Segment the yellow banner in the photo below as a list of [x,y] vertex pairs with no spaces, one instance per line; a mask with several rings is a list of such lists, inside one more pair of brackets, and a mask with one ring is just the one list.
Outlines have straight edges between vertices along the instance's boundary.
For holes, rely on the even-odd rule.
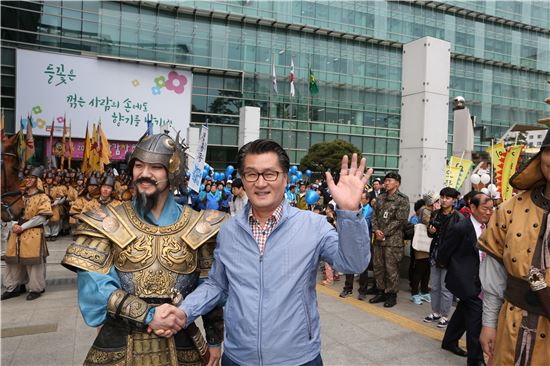
[[513,188],[510,186],[509,181],[510,177],[515,173],[517,165],[521,152],[525,145],[517,145],[509,148],[505,155],[504,162],[502,168],[502,177],[500,181],[502,195],[501,193],[502,202],[512,197]]
[[496,177],[500,175],[502,168],[501,164],[500,166],[500,161],[503,155],[506,151],[506,149],[503,143],[500,143],[493,145],[492,149],[491,146],[487,147],[486,151],[492,158],[493,169],[495,176]]
[[472,160],[464,159],[459,158],[461,157],[452,156],[447,166],[445,178],[445,187],[450,187],[454,188],[458,190],[462,185],[466,179],[471,168],[473,164]]

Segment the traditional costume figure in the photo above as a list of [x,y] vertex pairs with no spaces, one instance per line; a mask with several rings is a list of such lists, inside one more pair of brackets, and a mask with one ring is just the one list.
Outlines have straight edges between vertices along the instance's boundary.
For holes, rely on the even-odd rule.
[[78,197],[72,205],[69,213],[72,219],[78,222],[76,215],[82,213],[84,208],[90,201],[94,200],[97,195],[99,185],[99,181],[95,176],[91,176],[87,181],[86,190],[82,191],[81,192]]
[[530,160],[526,167],[511,177],[510,184],[517,189],[523,191],[500,205],[495,212],[479,240],[480,249],[489,254],[481,264],[480,275],[484,294],[483,305],[483,328],[480,340],[484,344],[484,337],[496,328],[496,336],[493,355],[493,365],[550,365],[550,288],[546,286],[550,283],[550,198],[549,194],[550,178],[550,134],[547,134],[542,144],[540,152]]
[[102,206],[111,205],[115,207],[121,204],[121,201],[115,198],[114,187],[115,179],[112,175],[107,175],[104,179],[100,187],[100,193],[99,197],[93,199],[85,203],[82,209],[82,212],[89,211],[93,211],[98,209]]
[[7,264],[4,280],[4,285],[7,290],[2,296],[2,300],[20,295],[20,285],[24,284],[27,276],[29,280],[28,285],[30,292],[26,300],[33,300],[39,297],[45,290],[46,285],[45,272],[46,258],[48,254],[43,225],[52,214],[50,199],[43,191],[39,184],[40,168],[33,168],[25,179],[26,189],[23,199],[25,204],[24,216],[20,219],[18,224],[13,225],[8,241],[5,260]]
[[[58,172],[55,183],[45,185],[45,193],[50,197],[52,210],[53,214],[49,221],[45,225],[45,235],[47,240],[55,241],[61,229],[61,225],[62,215],[64,214],[63,205],[68,194],[67,189],[64,185],[60,184],[61,180],[61,172]],[[49,180],[52,174],[48,172],[47,179]]]
[[[220,306],[203,317],[208,344],[194,323],[167,339],[146,332],[147,326],[153,319],[155,306],[167,303],[177,304],[197,287],[200,277],[206,276],[212,263],[216,234],[227,215],[222,212],[210,210],[198,212],[187,206],[182,207],[176,203],[172,194],[168,193],[162,212],[157,218],[137,197],[118,206],[102,205],[99,209],[78,215],[81,224],[76,231],[75,240],[69,247],[63,260],[63,265],[78,273],[78,299],[82,315],[89,326],[103,326],[85,360],[86,365],[201,365],[208,357],[208,346],[219,347],[223,339],[223,312]],[[129,163],[130,171],[134,171],[134,165],[147,163],[165,168],[170,181],[160,195],[171,186],[176,186],[178,177],[185,174],[185,147],[165,134],[146,136],[137,144]]]

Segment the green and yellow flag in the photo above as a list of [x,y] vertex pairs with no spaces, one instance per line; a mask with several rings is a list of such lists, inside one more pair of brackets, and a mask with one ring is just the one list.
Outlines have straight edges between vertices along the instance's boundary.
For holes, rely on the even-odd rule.
[[311,67],[307,67],[309,68],[309,87],[310,95],[313,96],[318,94],[319,93],[319,89],[317,85],[315,77],[311,69]]

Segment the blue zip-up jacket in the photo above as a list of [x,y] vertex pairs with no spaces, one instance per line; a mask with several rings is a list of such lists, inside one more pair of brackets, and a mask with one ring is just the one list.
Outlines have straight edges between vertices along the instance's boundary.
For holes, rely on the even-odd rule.
[[337,210],[337,231],[329,224],[324,216],[292,207],[284,199],[282,217],[266,241],[264,256],[260,255],[259,247],[252,234],[248,219],[250,203],[237,215],[223,224],[217,236],[217,247],[214,255],[215,259],[207,280],[188,296],[180,306],[187,315],[189,323],[211,309],[222,300],[227,299],[224,311],[225,331],[224,351],[230,359],[241,365],[299,365],[313,360],[321,352],[320,325],[316,294],[316,278],[320,259],[327,261],[337,271],[348,273],[362,273],[370,261],[370,236],[361,209],[356,212]]

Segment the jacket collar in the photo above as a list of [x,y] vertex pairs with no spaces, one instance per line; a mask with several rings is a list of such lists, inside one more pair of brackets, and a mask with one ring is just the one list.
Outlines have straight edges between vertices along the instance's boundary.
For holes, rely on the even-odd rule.
[[[252,208],[250,200],[249,200],[245,207],[239,213],[235,218],[238,224],[246,230],[246,231],[251,233],[251,231],[248,219],[251,208]],[[290,216],[292,208],[287,200],[283,196],[282,209],[282,215],[274,229],[274,230],[278,227],[283,224],[284,221]]]

